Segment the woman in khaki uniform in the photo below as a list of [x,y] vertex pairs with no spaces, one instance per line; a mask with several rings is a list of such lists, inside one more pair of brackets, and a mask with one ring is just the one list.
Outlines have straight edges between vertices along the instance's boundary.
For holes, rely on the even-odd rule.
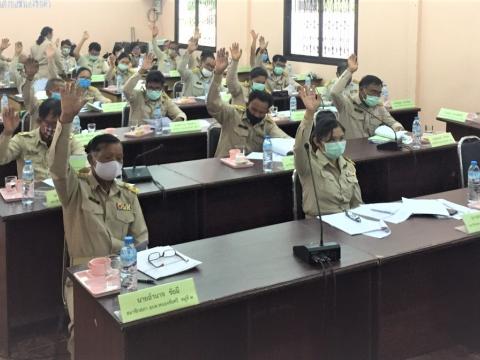
[[[343,156],[346,144],[343,127],[338,121],[334,113],[330,111],[321,111],[316,114],[314,128],[314,115],[321,103],[321,98],[313,91],[301,86],[299,93],[306,107],[305,116],[297,131],[294,148],[295,164],[303,189],[303,210],[307,217],[313,217],[318,215],[312,177],[315,176],[319,204],[322,214],[338,213],[356,207],[362,203],[361,193],[353,162]],[[313,175],[310,169],[308,152],[310,153]]]
[[47,48],[53,53],[51,57],[53,58],[55,69],[57,73],[61,66],[61,62],[60,53],[54,45],[52,41],[53,35],[53,29],[49,27],[44,27],[41,31],[40,35],[35,44],[31,48],[31,57],[37,61],[39,65],[38,78],[50,78],[52,73],[51,69],[49,67],[49,62],[47,54]]
[[77,84],[83,91],[83,95],[84,99],[86,99],[88,103],[92,103],[98,101],[102,103],[110,103],[111,100],[103,96],[99,90],[91,85],[91,79],[92,73],[90,69],[84,67],[80,67],[74,72],[73,77]]

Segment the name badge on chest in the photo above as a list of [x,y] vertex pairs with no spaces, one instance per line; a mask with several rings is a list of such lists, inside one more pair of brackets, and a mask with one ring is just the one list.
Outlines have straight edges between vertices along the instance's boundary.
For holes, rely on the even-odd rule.
[[117,210],[126,211],[131,211],[131,204],[127,204],[122,202],[117,202],[116,205]]

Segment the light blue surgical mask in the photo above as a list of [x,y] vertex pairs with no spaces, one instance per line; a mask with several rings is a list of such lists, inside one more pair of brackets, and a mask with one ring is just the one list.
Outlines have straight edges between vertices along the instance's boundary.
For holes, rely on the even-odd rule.
[[129,67],[128,65],[123,63],[119,63],[118,66],[118,70],[123,71],[121,72],[127,71]]
[[252,82],[252,86],[251,87],[252,91],[265,91],[265,84],[262,83]]
[[86,89],[90,87],[91,85],[91,80],[86,78],[79,78],[77,81],[78,86],[83,89]]
[[380,97],[376,96],[367,95],[364,101],[367,106],[372,107],[373,107],[379,104],[380,100]]
[[52,92],[51,97],[53,99],[57,100],[61,100],[61,94],[58,92]]
[[329,159],[334,160],[338,159],[338,158],[344,154],[346,146],[346,142],[347,141],[343,140],[342,141],[338,141],[325,143],[325,154]]
[[90,61],[91,61],[93,62],[98,60],[99,56],[97,55],[89,55],[89,57]]
[[283,68],[279,66],[275,66],[273,72],[274,70],[275,75],[279,76],[283,74],[284,72],[284,68]]
[[155,90],[147,89],[146,94],[149,99],[153,101],[155,101],[159,99],[162,93],[162,91],[160,90]]
[[263,53],[262,56],[262,60],[263,62],[267,62],[268,60],[268,55],[267,53]]

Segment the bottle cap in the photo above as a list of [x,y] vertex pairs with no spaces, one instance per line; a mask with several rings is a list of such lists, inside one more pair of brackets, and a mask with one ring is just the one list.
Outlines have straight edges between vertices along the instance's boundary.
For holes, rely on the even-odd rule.
[[471,165],[477,165],[477,161],[476,160],[472,160],[471,163]]
[[126,236],[125,235],[124,240],[125,245],[133,244],[134,243],[134,239],[133,236]]
[[25,165],[31,165],[32,163],[32,161],[30,160],[25,160]]

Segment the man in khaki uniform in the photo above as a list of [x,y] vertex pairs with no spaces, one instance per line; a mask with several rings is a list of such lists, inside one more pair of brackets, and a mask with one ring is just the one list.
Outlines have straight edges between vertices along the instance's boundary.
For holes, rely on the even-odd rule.
[[290,84],[296,89],[301,86],[290,77],[294,74],[289,74],[286,69],[286,65],[287,61],[282,55],[276,55],[272,57],[273,65],[273,69],[269,71],[269,76],[266,83],[266,88],[269,92],[285,90]]
[[[299,93],[306,107],[306,113],[297,131],[294,148],[295,164],[303,189],[303,209],[308,219],[317,216],[316,195],[318,196],[318,200],[322,214],[338,213],[359,206],[362,202],[361,193],[353,162],[343,156],[346,143],[344,139],[344,132],[341,125],[336,119],[335,114],[329,111],[318,112],[314,128],[314,115],[321,103],[320,96],[316,97],[315,92],[305,88],[301,88]],[[311,176],[315,177],[317,189],[315,193]],[[309,158],[306,151],[310,152],[311,164],[313,175],[310,169]],[[305,149],[305,143],[309,146],[308,150]]]
[[227,87],[232,97],[232,105],[238,105],[245,106],[248,100],[248,97],[251,91],[265,91],[265,86],[268,76],[267,71],[261,67],[255,67],[250,72],[250,81],[245,81],[242,85],[238,79],[238,64],[242,54],[242,51],[239,47],[238,43],[234,43],[230,49],[232,60],[227,72],[226,81]]
[[99,43],[95,42],[90,43],[88,49],[88,55],[81,56],[80,53],[81,49],[85,42],[89,37],[88,32],[84,31],[82,38],[77,46],[74,50],[73,54],[76,60],[79,67],[84,67],[90,69],[93,75],[106,74],[108,71],[108,67],[104,59],[100,55],[101,47]]
[[96,88],[91,85],[91,79],[92,73],[90,69],[84,67],[80,67],[73,73],[73,77],[77,84],[83,91],[83,97],[88,103],[92,103],[98,101],[102,103],[109,103],[112,101],[101,94],[102,93]]
[[339,121],[345,128],[345,133],[346,139],[360,138],[373,136],[377,127],[383,124],[390,126],[396,131],[403,131],[403,126],[393,118],[380,101],[380,97],[382,88],[382,83],[380,79],[374,76],[368,75],[363,78],[359,84],[359,91],[358,96],[352,97],[344,94],[344,90],[352,78],[352,74],[358,69],[358,65],[356,55],[351,55],[348,60],[348,66],[347,68],[333,87],[330,94],[333,102],[337,109],[339,114]]
[[[123,152],[121,142],[111,134],[100,135],[91,140],[87,148],[89,162],[91,166],[91,172],[76,174],[68,165],[69,142],[72,121],[84,104],[81,91],[69,83],[61,93],[62,99],[62,113],[58,122],[49,157],[50,170],[62,207],[66,241],[72,265],[85,264],[94,257],[118,254],[123,244],[123,238],[127,235],[134,236],[136,245],[145,244],[148,240],[148,232],[137,196],[137,190],[132,185],[116,181],[115,178],[120,175],[123,161]],[[73,358],[73,324],[74,320],[73,305],[73,289],[71,281],[66,281],[65,294],[71,321],[69,327],[71,334],[68,348]]]
[[[18,114],[15,114],[13,109],[9,109],[3,114],[4,124],[4,130],[0,135],[0,166],[15,160],[17,161],[17,174],[21,176],[25,160],[31,160],[34,168],[35,176],[35,180],[43,180],[50,177],[47,159],[47,156],[50,151],[56,124],[61,112],[60,101],[52,99],[48,99],[41,104],[39,108],[39,115],[38,119],[39,125],[35,130],[19,133],[13,136],[15,130],[18,126],[20,121]],[[69,136],[70,146],[69,154],[84,154],[84,147],[77,141],[73,138]]]
[[223,157],[228,156],[229,150],[238,145],[244,145],[246,153],[253,152],[261,152],[263,148],[264,135],[268,135],[274,138],[289,138],[289,136],[282,131],[269,116],[268,112],[273,103],[272,97],[267,93],[259,91],[254,91],[250,93],[247,107],[227,105],[221,99],[218,90],[222,80],[222,75],[228,65],[228,55],[223,48],[217,52],[217,59],[214,77],[209,92],[207,102],[207,109],[211,116],[215,118],[222,126],[221,134],[215,155],[217,157]]
[[[161,113],[161,117],[167,117],[174,121],[183,121],[187,120],[186,114],[180,110],[178,106],[173,102],[163,90],[164,86],[164,77],[160,71],[148,71],[152,68],[153,54],[148,54],[145,58],[141,68],[138,73],[129,79],[124,86],[124,93],[131,107],[129,121],[130,126],[134,125],[137,126],[145,123],[145,119],[153,119],[156,108]],[[146,90],[139,90],[135,89],[138,82],[144,74],[147,74],[145,86]]]
[[215,68],[215,58],[213,53],[208,51],[203,51],[200,57],[200,66],[192,69],[187,69],[187,64],[190,64],[193,60],[193,53],[198,47],[198,41],[193,38],[189,42],[188,46],[178,65],[178,70],[181,76],[181,80],[184,82],[183,91],[183,96],[192,96],[196,97],[201,96],[205,96],[211,84],[212,80],[213,71]]
[[121,84],[122,88],[116,90],[121,92],[123,87],[127,80],[133,76],[137,72],[132,68],[132,64],[129,55],[125,53],[121,53],[118,57],[112,54],[108,57],[109,65],[109,69],[105,77],[106,81],[107,81],[109,86],[117,86],[117,77],[120,76],[121,80]]
[[[165,41],[164,45],[164,51],[159,47],[158,40],[159,42],[158,35],[159,30],[157,26],[152,26],[152,50],[155,55],[157,59],[158,70],[164,73],[168,73],[168,70],[176,70],[178,67],[178,60],[179,56],[175,48],[174,44],[170,41]],[[195,61],[192,55],[189,58],[188,68],[190,69],[195,67]]]

